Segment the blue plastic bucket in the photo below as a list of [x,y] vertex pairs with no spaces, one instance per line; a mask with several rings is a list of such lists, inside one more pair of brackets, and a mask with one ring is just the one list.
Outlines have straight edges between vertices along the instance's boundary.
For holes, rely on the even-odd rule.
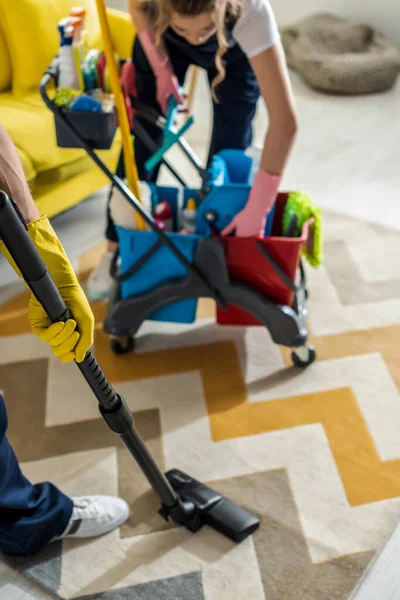
[[[125,299],[147,292],[168,281],[185,278],[188,274],[187,270],[172,253],[168,247],[163,244],[140,268],[132,277],[121,283],[121,296]],[[120,245],[121,267],[121,273],[127,272],[158,240],[158,236],[154,232],[144,231],[132,231],[117,227]],[[169,304],[150,315],[148,319],[152,320],[182,323],[193,323],[196,317],[197,303],[197,298]],[[167,235],[189,261],[193,262],[199,236],[173,233]]]

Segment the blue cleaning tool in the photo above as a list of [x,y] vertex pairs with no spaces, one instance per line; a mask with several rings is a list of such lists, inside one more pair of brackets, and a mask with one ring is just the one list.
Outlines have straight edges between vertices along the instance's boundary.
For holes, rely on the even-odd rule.
[[174,97],[171,95],[168,105],[168,111],[164,128],[164,140],[163,144],[159,150],[145,163],[145,167],[148,172],[152,171],[162,160],[167,151],[175,144],[177,143],[187,130],[191,127],[194,122],[193,116],[190,116],[183,126],[177,131],[173,127],[178,108],[178,104]]

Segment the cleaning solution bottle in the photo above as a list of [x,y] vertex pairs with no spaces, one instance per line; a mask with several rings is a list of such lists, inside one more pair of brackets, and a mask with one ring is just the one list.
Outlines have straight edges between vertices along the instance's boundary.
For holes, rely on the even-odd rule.
[[182,210],[181,215],[181,229],[182,229],[181,233],[187,233],[191,234],[195,233],[196,226],[196,222],[197,206],[196,202],[193,198],[189,198],[186,207]]
[[81,19],[81,30],[80,34],[81,42],[81,48],[82,56],[81,61],[83,62],[86,56],[89,49],[87,42],[87,32],[85,28],[85,24],[86,12],[85,8],[81,7],[72,7],[70,13],[70,17],[77,17]]
[[73,35],[73,49],[75,66],[77,73],[80,90],[82,93],[84,90],[84,84],[82,68],[84,60],[82,41],[81,37],[82,31],[82,17],[72,17],[71,20],[72,22],[72,26],[74,30]]
[[73,36],[74,30],[70,19],[64,19],[59,22],[58,27],[60,34],[59,66],[58,87],[76,90],[80,89],[79,81],[74,59],[73,42]]
[[160,201],[156,206],[154,210],[153,215],[158,225],[162,227],[166,232],[173,232],[173,215],[172,210],[170,206],[167,201]]

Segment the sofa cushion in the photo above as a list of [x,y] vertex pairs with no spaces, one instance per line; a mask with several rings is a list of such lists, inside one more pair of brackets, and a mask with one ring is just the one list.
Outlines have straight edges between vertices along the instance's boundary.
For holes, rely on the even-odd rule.
[[58,22],[69,14],[70,9],[78,4],[87,9],[86,28],[88,32],[88,42],[90,46],[99,47],[101,38],[95,0],[66,0],[0,0],[0,20],[11,58],[13,78],[13,90],[18,92],[28,90],[36,89],[45,70],[59,50],[59,33],[57,27]]
[[13,140],[17,148],[21,150],[32,163],[34,170],[38,173],[63,166],[85,156],[84,151],[76,149],[61,149],[57,147],[53,115],[44,104],[38,93],[30,94],[23,96],[17,96],[11,93],[6,92],[0,94],[0,109],[1,121]]
[[0,25],[0,91],[7,90],[11,85],[11,63],[9,53],[4,35]]

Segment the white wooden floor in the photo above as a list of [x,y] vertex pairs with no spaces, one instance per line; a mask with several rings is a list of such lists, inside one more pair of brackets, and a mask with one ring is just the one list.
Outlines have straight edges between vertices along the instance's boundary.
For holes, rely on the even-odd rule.
[[[292,76],[300,118],[300,132],[282,186],[287,189],[301,188],[310,193],[321,206],[400,229],[400,111],[400,81],[395,89],[385,94],[365,97],[345,98],[317,94],[305,86],[296,76]],[[76,257],[95,240],[101,239],[104,222],[105,194],[101,194],[55,220],[54,224],[72,258]],[[398,528],[352,600],[400,600],[400,528]],[[6,600],[48,600],[48,596],[0,565],[0,598]],[[197,123],[188,137],[195,150],[204,157],[210,122],[209,98],[202,79],[195,110]],[[255,141],[261,144],[266,126],[266,114],[261,106],[255,124]],[[10,282],[15,276],[0,260],[0,280]],[[89,225],[85,229],[86,237],[78,237],[77,226],[84,219]],[[188,173],[187,167],[175,156],[175,161]]]
[[351,600],[400,600],[400,524],[399,524],[386,544],[381,552],[379,553],[352,597]]

